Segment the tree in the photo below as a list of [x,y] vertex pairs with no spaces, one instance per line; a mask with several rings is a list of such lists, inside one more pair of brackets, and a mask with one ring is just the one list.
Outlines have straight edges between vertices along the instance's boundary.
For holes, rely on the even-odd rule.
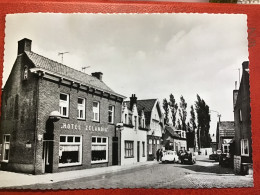
[[211,122],[209,111],[209,107],[205,102],[203,99],[202,100],[198,94],[197,96],[197,100],[195,103],[196,110],[197,116],[197,125],[198,129],[197,133],[198,141],[199,148],[203,148],[210,147],[211,139],[209,132],[210,126],[210,120]]
[[192,104],[190,112],[190,120],[187,124],[187,148],[194,148],[195,146],[195,131],[197,126],[196,123],[195,112]]
[[165,125],[166,124],[168,124],[169,120],[169,104],[167,100],[168,99],[163,99],[163,107],[165,116],[164,114],[165,117],[164,120]]
[[180,122],[182,130],[185,130],[186,132],[186,123],[187,113],[186,108],[187,110],[187,104],[184,98],[183,97],[182,95],[180,98],[180,105],[179,112]]
[[173,95],[174,94],[170,94],[170,98],[169,102],[170,110],[172,114],[172,120],[173,126],[176,126],[176,116],[178,109],[178,105]]

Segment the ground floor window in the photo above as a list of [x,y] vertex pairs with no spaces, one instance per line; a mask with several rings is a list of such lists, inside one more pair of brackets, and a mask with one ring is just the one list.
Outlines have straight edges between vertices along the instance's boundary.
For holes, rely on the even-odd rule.
[[77,135],[61,135],[60,137],[59,156],[59,167],[69,166],[80,165],[82,164],[82,137]]
[[151,153],[152,155],[152,141],[153,140],[149,139],[148,150],[150,155]]
[[134,156],[134,141],[125,141],[125,157],[128,158],[133,158]]
[[229,150],[230,146],[229,144],[224,144],[222,145],[223,147],[223,153],[227,154],[228,152],[229,154],[230,148]]
[[106,137],[94,136],[92,137],[91,154],[91,163],[99,163],[108,162],[108,138]]
[[248,139],[241,139],[241,155],[244,156],[249,156],[249,146]]
[[3,140],[3,158],[2,158],[4,162],[8,162],[9,161],[10,147],[10,135],[4,135]]

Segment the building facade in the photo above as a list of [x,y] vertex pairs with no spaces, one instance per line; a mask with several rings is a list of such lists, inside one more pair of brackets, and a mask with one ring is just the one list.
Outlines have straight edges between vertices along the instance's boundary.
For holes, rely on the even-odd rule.
[[98,72],[88,75],[35,53],[31,51],[32,40],[24,39],[18,42],[18,54],[12,70],[2,92],[2,107],[0,139],[3,145],[1,164],[1,168],[5,170],[38,174],[65,171],[120,164],[120,135],[115,125],[121,121],[121,109],[124,96],[116,93],[105,84],[102,80],[102,73]]
[[243,71],[242,76],[240,84],[239,89],[233,91],[234,98],[234,110],[235,132],[235,155],[237,156],[241,156],[241,163],[252,163],[252,140],[251,135],[252,137],[251,128],[251,118],[250,97],[249,72],[249,62],[247,61],[242,63]]
[[133,164],[135,163],[142,162],[146,162],[147,160],[147,133],[148,129],[146,128],[144,111],[142,110],[138,110],[137,107],[137,97],[133,94],[131,98],[130,96],[130,102],[125,102],[122,109],[122,117],[123,128],[121,128],[121,165]]

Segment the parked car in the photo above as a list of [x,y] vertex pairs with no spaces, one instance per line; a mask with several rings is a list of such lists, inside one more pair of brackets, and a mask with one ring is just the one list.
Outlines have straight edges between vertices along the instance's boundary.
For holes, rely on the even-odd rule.
[[196,162],[196,157],[194,153],[190,152],[184,152],[182,153],[181,153],[179,157],[182,164],[186,163],[191,164],[195,164]]
[[163,151],[162,162],[163,163],[169,162],[173,162],[173,163],[177,161],[178,159],[178,157],[175,151],[167,150],[165,151]]
[[216,162],[219,161],[220,156],[221,154],[221,150],[217,150],[216,152],[213,152],[213,154],[209,155],[209,159],[211,160],[215,160]]

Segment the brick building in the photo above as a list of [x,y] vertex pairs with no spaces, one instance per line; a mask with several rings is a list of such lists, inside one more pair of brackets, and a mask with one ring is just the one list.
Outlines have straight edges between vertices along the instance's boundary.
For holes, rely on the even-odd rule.
[[252,137],[251,128],[251,118],[250,97],[249,75],[249,62],[247,61],[242,64],[243,69],[242,76],[240,84],[239,89],[233,91],[234,109],[235,132],[235,155],[237,156],[241,156],[241,163],[252,163],[252,140],[251,135]]
[[120,164],[120,139],[116,124],[121,121],[121,109],[124,96],[118,94],[108,87],[102,80],[102,73],[98,72],[89,75],[71,68],[42,56],[31,51],[31,45],[32,41],[28,39],[23,39],[18,42],[18,54],[11,72],[2,92],[1,123],[0,139],[3,146],[1,164],[2,169],[11,171],[31,173],[36,174],[65,171]]

